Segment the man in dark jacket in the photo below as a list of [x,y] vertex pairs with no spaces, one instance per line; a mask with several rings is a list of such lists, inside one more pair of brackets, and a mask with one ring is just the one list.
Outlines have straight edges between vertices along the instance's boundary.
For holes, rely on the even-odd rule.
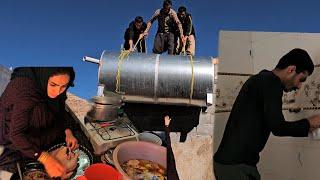
[[144,22],[142,17],[141,16],[137,16],[134,21],[131,22],[125,32],[124,38],[125,40],[124,49],[127,50],[134,51],[134,45],[138,42],[137,46],[136,47],[139,53],[140,52],[145,53],[146,51],[146,47],[145,40],[143,36],[143,32],[146,30],[147,24]]
[[314,69],[314,65],[310,57],[306,51],[301,49],[293,49],[281,58],[273,71],[263,70],[258,74],[251,76],[245,83],[241,89],[235,101],[228,120],[221,143],[214,157],[214,170],[217,180],[260,180],[260,175],[256,166],[259,160],[259,154],[263,149],[268,139],[271,132],[277,136],[306,137],[310,131],[320,127],[320,115],[317,115],[296,121],[285,121],[282,111],[282,101],[283,91],[292,91],[300,88],[305,81],[312,73]]
[[184,51],[188,54],[186,55],[195,55],[195,32],[192,19],[191,14],[187,13],[187,11],[186,7],[182,6],[178,8],[178,13],[177,15],[182,25],[183,31],[184,39],[179,38],[179,36],[176,36],[177,42],[176,40],[177,45],[176,50],[177,51],[176,54],[180,54],[183,50]]
[[163,4],[163,8],[161,9],[156,10],[154,14],[147,24],[147,28],[144,33],[144,35],[147,35],[150,28],[151,28],[152,24],[155,20],[158,20],[158,28],[156,36],[154,42],[153,53],[157,54],[161,54],[166,51],[168,50],[168,54],[174,55],[174,41],[175,25],[178,27],[179,31],[179,35],[181,39],[185,39],[183,37],[183,31],[182,26],[177,16],[176,12],[172,9],[171,10],[172,4],[171,0],[164,0]]

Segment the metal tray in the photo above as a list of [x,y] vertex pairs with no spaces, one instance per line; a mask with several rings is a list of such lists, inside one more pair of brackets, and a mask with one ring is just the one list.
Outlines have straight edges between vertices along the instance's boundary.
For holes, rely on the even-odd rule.
[[[79,156],[77,170],[71,175],[70,179],[72,180],[76,180],[77,177],[83,175],[86,168],[90,166],[93,162],[93,157],[91,152],[85,147],[81,145],[78,146],[80,147],[76,150],[75,151],[77,154],[79,151],[80,155]],[[61,147],[62,146],[66,146],[66,143],[60,143],[62,144],[58,144],[52,147],[48,150],[49,152]]]

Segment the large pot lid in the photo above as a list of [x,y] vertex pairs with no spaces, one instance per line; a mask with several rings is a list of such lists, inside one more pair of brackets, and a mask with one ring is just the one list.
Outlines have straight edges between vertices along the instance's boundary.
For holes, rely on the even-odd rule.
[[121,105],[122,101],[122,100],[120,95],[111,94],[107,94],[104,96],[94,96],[92,99],[92,100],[94,103],[103,104]]

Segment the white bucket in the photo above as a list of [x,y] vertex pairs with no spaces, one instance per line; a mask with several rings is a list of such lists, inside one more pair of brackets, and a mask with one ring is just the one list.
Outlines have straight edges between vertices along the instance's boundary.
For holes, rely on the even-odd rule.
[[138,137],[139,141],[144,141],[149,142],[160,145],[162,144],[162,142],[161,138],[154,134],[149,132],[142,132],[144,133],[140,133]]

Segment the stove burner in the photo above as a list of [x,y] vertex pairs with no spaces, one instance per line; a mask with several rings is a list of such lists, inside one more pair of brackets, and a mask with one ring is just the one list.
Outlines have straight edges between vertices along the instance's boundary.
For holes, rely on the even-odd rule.
[[94,154],[101,155],[111,148],[115,148],[119,144],[125,141],[137,141],[139,133],[132,122],[125,116],[119,117],[111,121],[92,121],[86,122],[87,117],[83,117],[83,121],[80,121],[81,128],[85,133],[88,138],[89,138],[94,150]]
[[91,130],[98,132],[96,133],[99,134],[103,140],[112,140],[121,138],[126,137],[134,136],[136,134],[132,129],[128,123],[122,122],[119,120],[117,121],[113,121],[115,122],[108,124],[110,125],[103,127],[101,124],[103,123],[94,123],[92,122],[90,123],[93,128],[95,128]]

